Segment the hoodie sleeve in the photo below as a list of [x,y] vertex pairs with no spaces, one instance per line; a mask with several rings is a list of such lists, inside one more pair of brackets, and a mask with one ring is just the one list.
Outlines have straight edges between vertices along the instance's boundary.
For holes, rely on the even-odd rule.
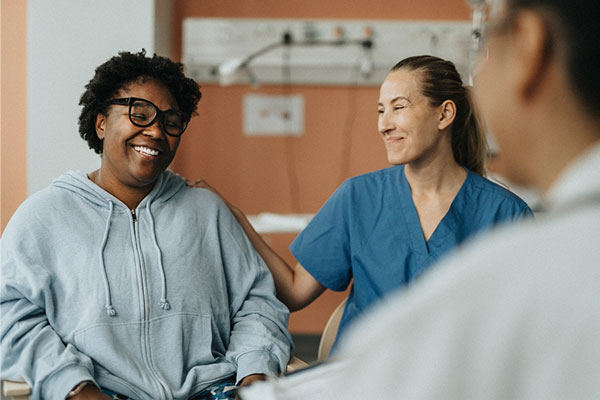
[[71,345],[65,345],[53,328],[48,316],[52,314],[54,305],[52,289],[52,277],[41,262],[46,256],[43,232],[35,228],[37,222],[34,215],[23,216],[17,212],[5,230],[1,242],[0,316],[0,354],[0,375],[4,378],[18,380],[23,379],[32,386],[31,399],[64,399],[70,389],[78,383],[85,380],[93,380],[93,368],[91,360]]
[[287,329],[289,310],[276,298],[273,279],[264,262],[256,252],[231,213],[224,207],[220,212],[221,247],[227,280],[232,331],[226,357],[237,365],[237,382],[251,374],[278,375],[285,370],[291,351],[292,341]]

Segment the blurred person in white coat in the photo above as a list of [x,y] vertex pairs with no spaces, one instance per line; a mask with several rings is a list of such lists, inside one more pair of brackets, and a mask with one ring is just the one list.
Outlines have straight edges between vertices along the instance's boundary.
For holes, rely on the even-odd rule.
[[474,81],[475,99],[497,140],[507,176],[512,182],[533,186],[542,193],[547,212],[537,220],[495,232],[460,250],[403,294],[395,295],[359,322],[342,343],[337,361],[271,383],[259,384],[242,393],[242,398],[315,399],[588,399],[600,397],[600,115],[600,9],[593,0],[505,0],[493,4],[478,71]]

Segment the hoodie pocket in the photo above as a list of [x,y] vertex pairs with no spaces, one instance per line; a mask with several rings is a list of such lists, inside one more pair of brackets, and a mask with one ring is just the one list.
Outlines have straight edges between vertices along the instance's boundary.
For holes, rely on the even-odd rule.
[[143,349],[142,324],[138,322],[132,323],[110,324],[97,324],[74,333],[74,343],[77,348],[93,360],[97,374],[113,376],[142,388],[153,387],[148,379],[148,368],[144,362]]
[[211,349],[212,337],[211,320],[210,316],[187,313],[173,313],[173,315],[157,318],[149,321],[149,338],[153,362],[170,364],[170,368],[182,369],[186,370],[195,365],[215,362],[215,357],[212,353]]
[[235,372],[235,366],[225,360],[226,347],[221,343],[219,332],[211,316],[191,313],[175,313],[168,316],[154,319],[149,322],[151,353],[151,358],[156,369],[172,388],[179,388],[184,394],[193,391],[193,387],[202,382],[208,382]]
[[[157,386],[152,377],[157,377],[172,390],[174,395],[179,395],[193,393],[195,387],[204,382],[209,382],[235,373],[236,366],[225,360],[226,344],[222,342],[221,336],[211,316],[192,313],[174,313],[167,316],[153,319],[145,323],[103,324],[96,325],[74,333],[75,344],[80,351],[93,359],[98,376],[107,376],[105,381],[123,380],[143,393]],[[116,378],[110,380],[108,376]]]

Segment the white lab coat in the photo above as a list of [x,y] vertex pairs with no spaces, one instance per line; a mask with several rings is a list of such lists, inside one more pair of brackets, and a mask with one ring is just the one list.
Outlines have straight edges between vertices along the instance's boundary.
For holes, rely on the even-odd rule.
[[597,145],[565,170],[547,196],[548,213],[534,221],[504,228],[468,245],[426,276],[406,293],[391,297],[358,323],[342,343],[338,362],[253,388],[243,399],[461,399],[586,399],[600,398],[600,145]]

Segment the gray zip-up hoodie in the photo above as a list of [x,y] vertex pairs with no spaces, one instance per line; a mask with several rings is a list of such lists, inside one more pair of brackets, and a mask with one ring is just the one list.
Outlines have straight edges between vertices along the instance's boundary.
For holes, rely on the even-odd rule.
[[89,180],[84,172],[76,171],[60,177],[48,188],[28,198],[14,215],[3,233],[1,244],[1,321],[0,325],[1,374],[3,378],[23,378],[33,386],[32,399],[63,399],[69,390],[80,381],[92,380],[98,385],[137,399],[185,399],[218,381],[233,375],[238,380],[252,373],[277,374],[284,370],[290,354],[291,339],[286,329],[288,310],[275,297],[272,277],[225,204],[209,190],[185,187],[184,180],[168,171],[161,175],[151,193],[133,210]]

